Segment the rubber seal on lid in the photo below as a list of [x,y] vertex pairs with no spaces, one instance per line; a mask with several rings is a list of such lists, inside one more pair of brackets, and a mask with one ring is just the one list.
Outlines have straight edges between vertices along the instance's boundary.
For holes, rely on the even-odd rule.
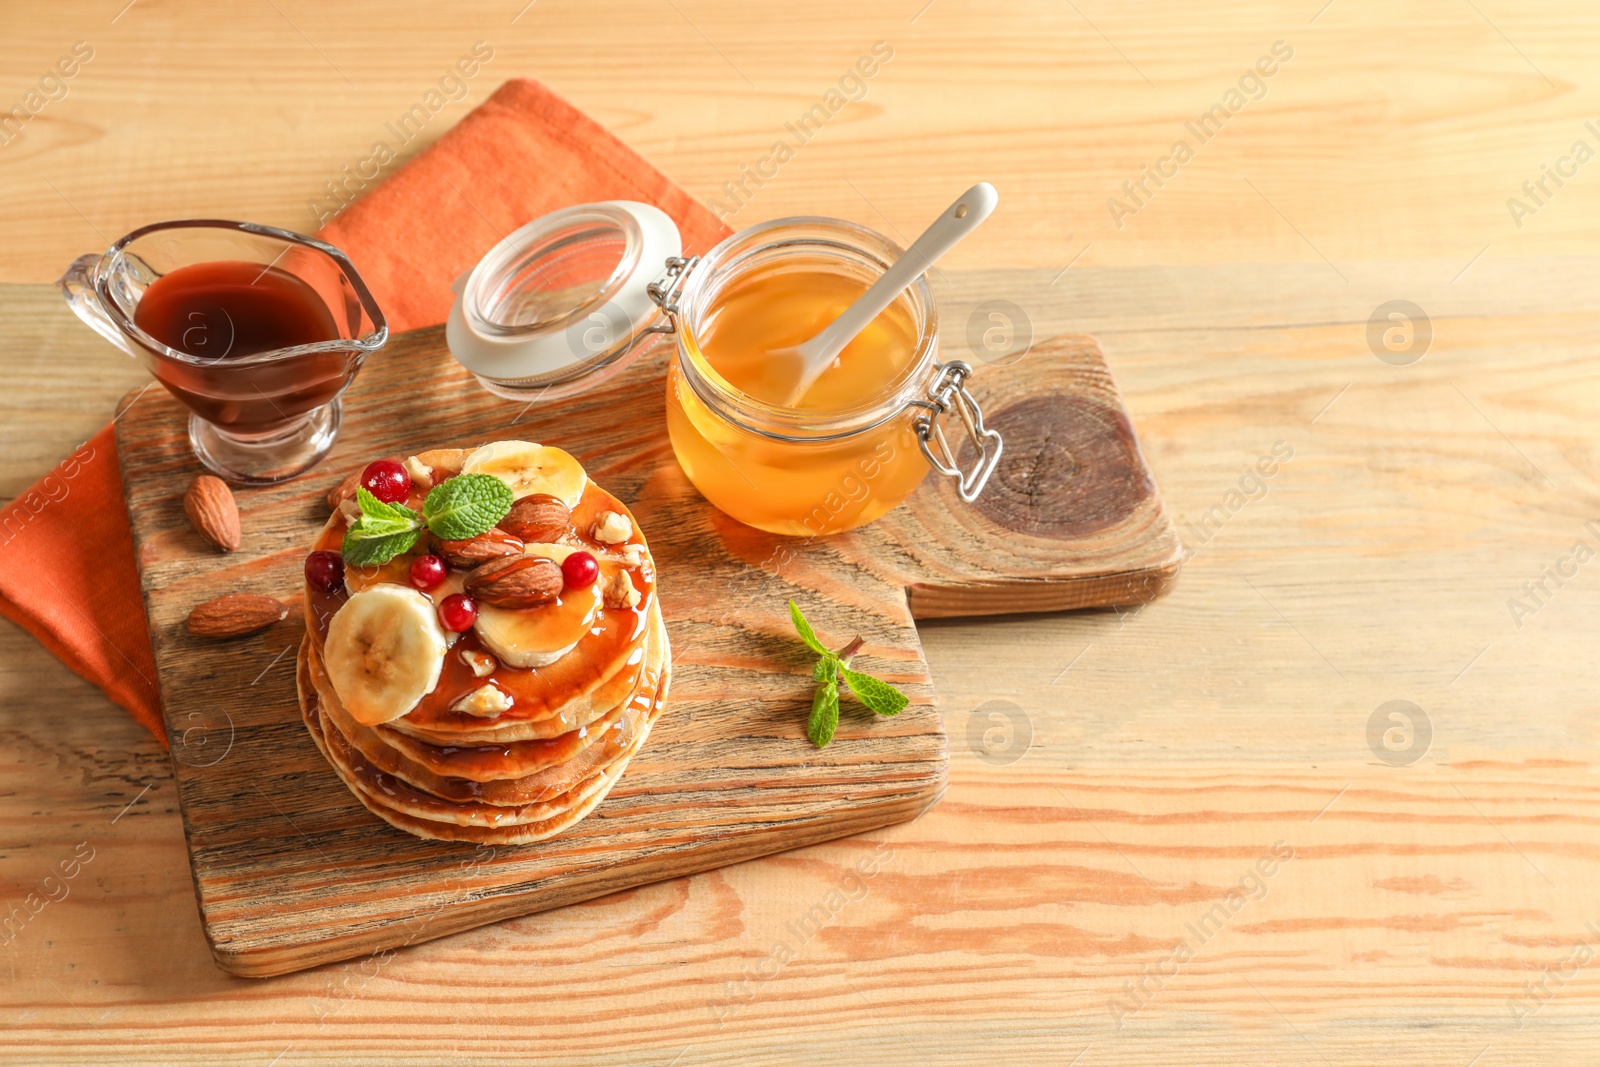
[[450,352],[491,392],[516,400],[552,400],[586,390],[617,373],[644,351],[649,329],[661,313],[647,291],[668,260],[681,254],[681,235],[670,217],[652,205],[631,201],[608,201],[563,209],[530,222],[503,239],[454,286],[457,296],[445,329]]

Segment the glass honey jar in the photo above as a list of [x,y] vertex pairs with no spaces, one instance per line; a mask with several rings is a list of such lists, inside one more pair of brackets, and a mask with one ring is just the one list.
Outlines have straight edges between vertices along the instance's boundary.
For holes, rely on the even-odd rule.
[[[451,350],[493,393],[530,402],[570,395],[612,375],[662,334],[674,338],[665,387],[667,429],[676,458],[689,480],[711,504],[742,523],[774,533],[806,537],[838,533],[873,521],[907,499],[932,469],[957,479],[959,496],[975,501],[1000,458],[1002,442],[965,386],[973,368],[961,361],[941,361],[936,302],[924,277],[900,294],[798,399],[786,396],[785,371],[770,353],[811,338],[855,300],[903,253],[890,239],[848,221],[816,217],[778,219],[740,230],[702,257],[683,258],[676,246],[676,228],[657,209],[625,201],[561,211],[512,234],[457,286],[462,296],[448,329]],[[943,425],[952,412],[975,450],[964,470]],[[519,314],[535,328],[518,327]]]
[[955,460],[936,420],[954,402],[972,419],[981,460],[970,478],[962,476],[967,499],[975,498],[1000,452],[1000,435],[982,427],[981,413],[964,388],[967,364],[940,365],[937,308],[925,278],[919,279],[862,332],[795,405],[783,401],[785,366],[772,371],[771,351],[805,342],[845,310],[901,253],[889,239],[855,223],[823,218],[792,218],[755,225],[725,240],[696,265],[675,300],[676,351],[669,367],[666,391],[668,432],[678,462],[703,496],[734,519],[770,532],[798,536],[833,534],[871,522],[902,502],[923,480],[931,467],[955,472]]

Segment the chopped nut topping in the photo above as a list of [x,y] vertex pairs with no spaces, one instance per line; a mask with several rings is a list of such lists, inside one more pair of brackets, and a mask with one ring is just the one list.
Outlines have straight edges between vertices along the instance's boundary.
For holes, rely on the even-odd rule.
[[361,516],[358,499],[353,495],[341,501],[339,505],[339,510],[348,524],[353,525]]
[[453,710],[483,718],[496,718],[512,706],[511,698],[494,686],[486,684],[480,687],[453,705]]
[[432,482],[433,469],[420,461],[418,457],[410,456],[401,464],[414,483],[422,487],[430,486]]
[[629,567],[642,567],[646,561],[646,550],[644,545],[635,543],[625,544],[622,550],[622,558]]
[[607,511],[601,514],[594,527],[593,534],[595,540],[609,544],[615,544],[627,541],[632,536],[632,525],[626,516],[616,512]]
[[605,605],[610,608],[635,608],[639,604],[641,597],[626,571],[617,571],[606,584],[603,590],[603,597]]
[[460,658],[473,672],[476,677],[483,678],[492,674],[498,665],[494,657],[482,651],[466,649],[460,652]]

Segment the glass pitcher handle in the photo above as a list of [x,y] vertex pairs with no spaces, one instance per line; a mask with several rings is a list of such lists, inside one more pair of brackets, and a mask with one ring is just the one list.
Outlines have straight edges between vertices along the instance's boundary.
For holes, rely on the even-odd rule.
[[107,340],[132,358],[135,354],[126,337],[106,313],[100,296],[94,284],[95,270],[103,257],[99,254],[86,254],[75,260],[58,281],[67,303],[79,318]]

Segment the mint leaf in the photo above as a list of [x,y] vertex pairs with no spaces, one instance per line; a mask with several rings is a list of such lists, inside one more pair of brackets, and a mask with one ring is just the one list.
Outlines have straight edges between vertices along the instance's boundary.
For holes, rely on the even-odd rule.
[[842,668],[841,672],[847,685],[862,703],[879,715],[896,716],[909,702],[909,698],[893,686],[870,675]]
[[357,487],[356,494],[361,513],[358,523],[376,535],[382,533],[396,533],[420,528],[421,522],[415,511],[402,504],[382,502],[364,487]]
[[832,739],[837,727],[840,710],[837,680],[831,678],[818,686],[807,728],[807,736],[814,746],[820,749],[828,744]]
[[423,503],[423,518],[432,533],[443,540],[465,540],[485,533],[506,516],[515,501],[511,489],[499,479],[486,474],[461,474],[444,481],[429,492]]
[[832,656],[830,650],[823,646],[810,625],[792,598],[788,603],[792,620],[796,630],[803,642],[814,651],[823,656]]
[[359,567],[378,566],[413,548],[421,532],[415,529],[398,532],[376,533],[364,529],[359,522],[346,532],[340,549],[347,565]]
[[814,678],[819,682],[826,682],[831,679],[837,682],[838,673],[842,665],[836,656],[826,653],[818,660],[813,671]]
[[360,567],[379,565],[410,549],[417,541],[422,524],[420,517],[407,506],[382,502],[364,487],[358,487],[356,495],[361,515],[347,530],[340,549],[347,564]]

